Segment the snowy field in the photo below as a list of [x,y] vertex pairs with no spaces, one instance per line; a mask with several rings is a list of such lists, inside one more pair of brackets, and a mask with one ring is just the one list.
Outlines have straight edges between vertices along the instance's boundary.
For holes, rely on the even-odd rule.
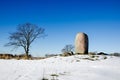
[[[88,60],[89,56],[78,56],[62,57],[56,56],[58,57],[53,57],[41,60],[2,60],[1,58],[0,63],[0,80],[43,80],[41,79],[46,78],[46,80],[120,80],[120,57],[115,57],[107,56],[107,59],[105,59],[105,56],[99,56],[99,57]],[[55,79],[52,78],[54,77]]]

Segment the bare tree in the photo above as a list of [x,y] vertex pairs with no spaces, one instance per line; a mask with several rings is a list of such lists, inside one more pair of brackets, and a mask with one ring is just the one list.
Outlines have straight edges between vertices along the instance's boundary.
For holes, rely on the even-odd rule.
[[61,51],[64,53],[71,53],[72,52],[73,53],[74,46],[70,44],[68,45],[66,45]]
[[12,46],[19,47],[23,47],[27,57],[28,59],[29,53],[29,49],[32,42],[36,39],[42,37],[46,36],[45,35],[44,33],[45,29],[41,28],[36,25],[29,23],[24,23],[26,24],[22,24],[18,25],[17,30],[16,32],[12,33],[10,33],[9,40],[10,38],[10,42],[5,45],[8,46]]

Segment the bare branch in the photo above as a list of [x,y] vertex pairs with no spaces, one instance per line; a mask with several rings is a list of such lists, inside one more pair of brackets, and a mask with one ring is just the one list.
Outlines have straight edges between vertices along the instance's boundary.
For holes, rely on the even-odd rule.
[[70,53],[72,50],[73,52],[74,46],[70,44],[68,45],[66,45],[61,51],[64,53]]

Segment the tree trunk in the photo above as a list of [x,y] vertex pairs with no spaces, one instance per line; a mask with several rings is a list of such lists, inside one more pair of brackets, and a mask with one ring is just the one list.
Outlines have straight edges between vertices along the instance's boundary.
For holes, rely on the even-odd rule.
[[28,60],[29,58],[29,46],[27,46],[26,52],[26,56]]
[[26,54],[28,60],[29,58],[29,48],[30,44],[29,37],[28,38],[26,48]]

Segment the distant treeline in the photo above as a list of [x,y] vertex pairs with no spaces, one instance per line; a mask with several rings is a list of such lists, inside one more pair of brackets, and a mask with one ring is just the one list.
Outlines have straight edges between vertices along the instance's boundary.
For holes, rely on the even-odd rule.
[[33,57],[32,55],[28,55],[28,56],[27,58],[26,54],[20,54],[18,55],[14,54],[16,55],[10,54],[0,54],[0,59],[15,59],[18,60],[23,59],[27,60],[25,59],[30,60],[34,60],[45,59],[47,57]]
[[[28,57],[24,54],[15,55],[17,54],[13,55],[14,54],[0,54],[0,59],[16,59],[18,60],[22,59],[31,59],[29,60],[33,59],[31,60],[36,59],[34,60],[39,59],[44,59],[49,57],[58,56],[65,56],[63,57],[67,56],[76,55],[72,53],[65,53],[61,54],[46,54],[45,57],[34,57],[31,55],[29,55],[29,58],[26,58]],[[120,53],[114,53],[108,54],[103,52],[97,53],[93,52],[89,52],[89,54],[94,55],[104,55],[115,56],[120,57]]]
[[109,55],[120,57],[120,53],[113,53]]
[[[22,59],[27,59],[26,55],[24,54],[17,55],[9,54],[0,54],[0,59],[19,59],[17,60]],[[32,59],[32,57],[33,56],[29,55],[29,59]]]

